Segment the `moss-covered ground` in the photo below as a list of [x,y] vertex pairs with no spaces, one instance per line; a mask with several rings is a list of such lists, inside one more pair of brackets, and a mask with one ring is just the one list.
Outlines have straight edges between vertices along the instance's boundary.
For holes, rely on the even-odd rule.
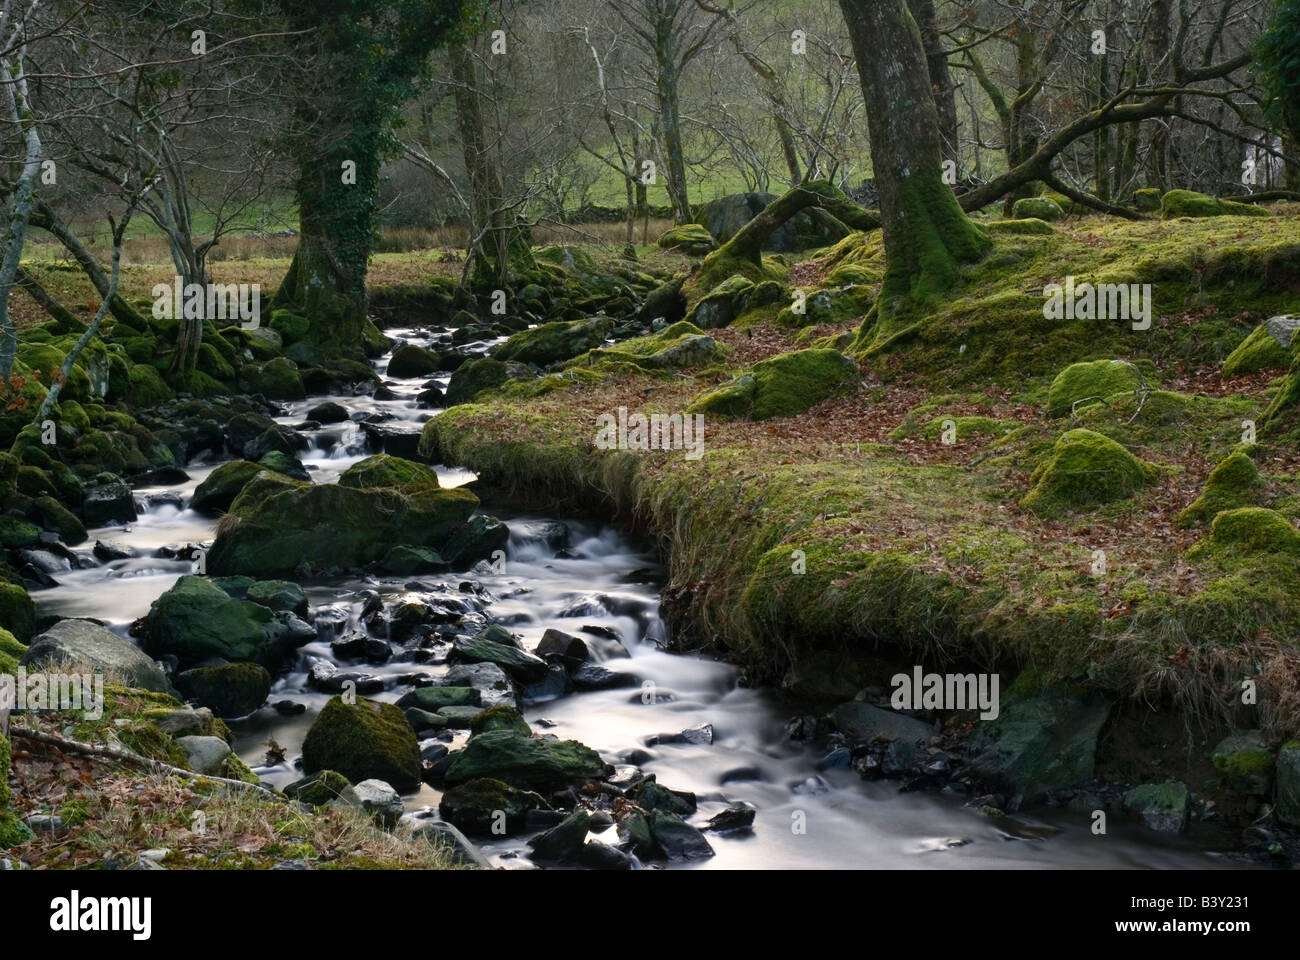
[[[780,279],[787,295],[710,334],[728,349],[727,360],[661,378],[618,364],[529,398],[508,389],[438,415],[426,428],[426,448],[515,493],[602,503],[663,538],[671,553],[671,579],[664,597],[680,644],[721,650],[771,680],[826,652],[864,664],[879,654],[900,662],[977,664],[1012,672],[1032,664],[1039,685],[1066,679],[1220,718],[1244,678],[1262,678],[1265,721],[1292,732],[1300,723],[1285,641],[1300,631],[1300,567],[1268,528],[1247,547],[1204,546],[1213,516],[1179,514],[1199,499],[1210,471],[1236,450],[1246,453],[1259,469],[1248,500],[1293,528],[1300,511],[1300,457],[1292,441],[1251,432],[1280,384],[1281,368],[1224,378],[1221,363],[1268,316],[1293,310],[1300,285],[1300,210],[1273,206],[1266,217],[1124,222],[1097,217],[991,224],[992,251],[963,272],[947,300],[881,341],[858,316],[796,329],[774,322],[793,291],[878,285],[884,269],[877,234],[861,234],[750,279]],[[840,347],[860,362],[861,386],[850,396],[833,397],[796,416],[761,420],[706,417],[704,457],[690,461],[679,451],[596,450],[596,417],[624,406],[631,411],[673,413],[762,359],[811,345]],[[1024,502],[1068,431],[1082,428],[1118,443],[1142,468],[1103,495],[1061,499],[1036,515]],[[1072,275],[1081,283],[1150,284],[1153,306],[1149,330],[1122,319],[1045,319],[1044,287]],[[1119,359],[1138,371],[1137,381],[1060,417],[1047,414],[1049,387],[1070,363]],[[688,300],[707,292],[697,276],[687,283]]]

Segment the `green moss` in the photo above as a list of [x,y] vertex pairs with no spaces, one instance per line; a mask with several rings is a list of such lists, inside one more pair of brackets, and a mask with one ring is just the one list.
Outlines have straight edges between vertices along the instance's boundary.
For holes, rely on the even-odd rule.
[[516,708],[506,705],[498,705],[485,710],[470,721],[470,730],[472,736],[497,730],[506,730],[525,736],[530,736],[532,731]]
[[1261,324],[1223,361],[1222,372],[1224,377],[1233,377],[1269,368],[1286,368],[1289,360],[1289,351],[1278,342],[1270,333],[1266,324]]
[[1179,526],[1189,526],[1208,523],[1220,512],[1248,505],[1255,491],[1262,483],[1258,469],[1252,459],[1243,452],[1234,452],[1212,470],[1198,499],[1181,512],[1178,517]]
[[8,629],[0,629],[0,673],[14,674],[21,658],[28,648],[18,641]]
[[1260,207],[1248,204],[1222,200],[1190,190],[1171,190],[1162,197],[1162,218],[1166,220],[1182,217],[1197,218],[1227,216],[1267,216],[1269,212]]
[[1270,553],[1300,557],[1300,531],[1281,514],[1269,509],[1254,507],[1243,507],[1219,512],[1212,522],[1209,536],[1194,545],[1188,555],[1194,558],[1208,555]]
[[1014,421],[1008,421],[980,415],[964,415],[960,416],[938,416],[917,427],[910,417],[888,434],[890,440],[900,440],[916,434],[927,440],[941,439],[945,431],[945,424],[951,422],[955,438],[958,443],[969,437],[1000,437],[1020,425]]
[[1047,411],[1049,417],[1060,417],[1070,414],[1072,410],[1104,399],[1118,393],[1136,390],[1140,383],[1138,375],[1130,364],[1107,359],[1073,364],[1061,371],[1053,381],[1048,390]]
[[302,754],[303,770],[308,773],[324,770],[335,770],[353,783],[373,778],[383,780],[399,791],[415,790],[419,785],[421,771],[418,743],[401,710],[394,705],[357,698],[356,704],[348,704],[336,695],[328,701],[310,728],[303,743]]
[[1033,489],[1020,501],[1023,508],[1040,515],[1052,516],[1071,510],[1106,503],[1131,496],[1156,475],[1156,468],[1139,460],[1119,444],[1107,437],[1086,429],[1076,429],[1065,433],[1057,442],[1051,456],[1036,469],[1031,478]]
[[697,224],[683,224],[669,229],[658,238],[655,244],[662,249],[678,250],[691,256],[704,256],[717,248],[717,243],[707,229]]
[[310,320],[287,309],[278,309],[273,311],[268,325],[273,330],[280,334],[286,344],[299,340],[306,335],[310,327]]
[[1154,212],[1160,210],[1162,205],[1161,195],[1157,188],[1142,188],[1134,191],[1133,201],[1136,209],[1142,212]]
[[426,465],[385,454],[377,454],[353,464],[338,478],[339,485],[358,489],[373,488],[390,488],[412,493],[439,490],[437,474]]
[[811,348],[778,355],[755,364],[751,373],[742,375],[723,385],[698,396],[687,409],[687,413],[703,413],[724,416],[747,416],[755,420],[795,415],[824,400],[856,389],[858,378],[857,365],[835,350]]
[[986,229],[993,235],[1034,236],[1051,235],[1054,231],[1050,224],[1042,220],[1034,218],[992,221],[986,225]]
[[448,406],[470,402],[481,392],[505,383],[511,378],[505,362],[490,357],[467,361],[453,373],[446,391],[445,402]]
[[602,319],[558,321],[548,323],[514,334],[504,343],[493,349],[492,358],[502,362],[515,361],[543,366],[568,360],[603,343],[608,330],[608,322]]
[[1062,219],[1064,212],[1053,200],[1047,197],[1026,197],[1015,201],[1012,210],[1012,216],[1017,220],[1032,219],[1048,222]]

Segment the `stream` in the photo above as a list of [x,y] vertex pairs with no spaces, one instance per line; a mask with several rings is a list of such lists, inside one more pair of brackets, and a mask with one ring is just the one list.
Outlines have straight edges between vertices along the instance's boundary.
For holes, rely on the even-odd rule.
[[[785,723],[797,711],[775,691],[739,687],[737,667],[700,656],[664,652],[666,629],[659,616],[658,586],[665,573],[625,532],[579,517],[550,517],[494,511],[511,529],[504,569],[403,578],[371,576],[305,583],[319,637],[299,650],[296,662],[276,678],[267,704],[251,716],[229,723],[237,736],[235,750],[264,780],[281,787],[303,776],[293,765],[312,720],[331,695],[309,688],[307,672],[313,659],[333,660],[329,641],[358,628],[365,591],[377,591],[388,602],[399,597],[474,597],[472,618],[504,625],[531,650],[548,626],[575,634],[587,626],[620,637],[627,656],[615,641],[591,646],[615,657],[603,665],[633,675],[629,686],[573,694],[520,706],[536,733],[580,740],[618,768],[632,761],[667,787],[698,794],[697,826],[736,800],[757,808],[752,833],[705,833],[717,856],[683,865],[690,868],[1171,868],[1236,866],[1230,859],[1202,851],[1184,838],[1166,839],[1111,817],[1108,836],[1093,836],[1086,816],[1050,809],[1016,816],[1016,822],[1060,831],[1011,830],[982,816],[960,796],[901,791],[895,781],[865,781],[850,767],[817,771],[825,748],[788,739]],[[77,553],[88,558],[97,539],[131,548],[137,556],[53,574],[59,585],[33,594],[41,614],[97,618],[122,635],[179,576],[191,572],[191,561],[156,557],[157,550],[212,541],[216,521],[187,508],[195,488],[219,463],[186,465],[190,480],[177,486],[136,488],[141,517],[130,525],[95,529]],[[416,405],[425,379],[385,380],[390,397],[320,395],[284,407],[279,423],[300,426],[309,407],[327,399],[343,404],[355,418],[379,414],[387,425],[414,431],[437,410]],[[304,430],[313,447],[300,455],[315,483],[330,482],[351,464],[373,453],[357,421]],[[380,664],[339,663],[383,680],[384,692],[365,695],[395,702],[415,674],[440,675],[449,668],[436,662],[415,662],[397,646],[395,658]],[[532,868],[524,835],[477,843],[495,866]],[[710,724],[713,742],[646,743],[653,735],[678,732]],[[427,785],[405,798],[408,811],[437,810],[440,792]],[[447,343],[421,330],[389,330],[394,339],[447,350]],[[444,487],[470,482],[473,473],[435,466]],[[265,758],[269,737],[286,749],[287,762],[267,766]],[[284,716],[272,706],[286,699],[306,706],[300,715]],[[467,731],[456,731],[441,742],[453,750],[464,744]],[[595,838],[617,844],[612,825]],[[389,357],[375,362],[382,377]],[[443,389],[450,374],[438,374]]]

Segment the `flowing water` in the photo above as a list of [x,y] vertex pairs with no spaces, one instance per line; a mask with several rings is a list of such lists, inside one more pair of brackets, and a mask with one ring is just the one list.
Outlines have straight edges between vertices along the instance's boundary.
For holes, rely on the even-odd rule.
[[[738,686],[738,669],[704,657],[666,653],[658,642],[666,639],[655,583],[663,576],[652,557],[621,531],[579,518],[496,513],[512,528],[504,570],[402,578],[366,577],[305,583],[320,638],[300,649],[296,663],[275,679],[268,706],[234,723],[237,753],[266,780],[280,787],[302,776],[292,765],[311,721],[330,695],[308,688],[306,671],[314,658],[332,660],[330,641],[358,624],[365,591],[377,591],[388,602],[401,596],[461,598],[474,620],[501,622],[531,649],[548,626],[574,634],[587,625],[608,628],[622,638],[627,655],[614,642],[592,647],[620,655],[607,666],[635,676],[636,685],[526,704],[522,710],[535,731],[580,740],[617,766],[631,759],[665,786],[699,795],[698,824],[734,801],[746,801],[757,809],[753,832],[743,835],[706,834],[717,855],[690,868],[1017,867],[1080,868],[1166,868],[1234,865],[1181,839],[1168,840],[1111,819],[1108,836],[1093,836],[1083,815],[1016,817],[1023,828],[986,819],[956,796],[900,792],[897,781],[866,782],[849,768],[817,772],[820,750],[787,738],[784,724],[795,710],[774,692]],[[182,575],[191,571],[190,560],[152,558],[157,549],[211,541],[216,521],[182,506],[217,463],[188,465],[189,481],[178,486],[137,489],[144,511],[133,525],[93,530],[90,537],[131,547],[139,556],[55,574],[60,586],[34,594],[40,613],[97,618],[121,633]],[[300,425],[311,405],[332,398],[358,417],[379,414],[387,425],[414,430],[434,412],[416,406],[423,379],[388,381],[393,397],[314,397],[285,409],[279,423]],[[358,423],[347,422],[305,431],[314,446],[300,457],[316,482],[328,482],[370,452]],[[395,700],[408,688],[410,675],[444,673],[447,666],[398,658],[377,666],[344,665],[384,679],[376,699]],[[481,844],[494,864],[512,868],[531,867],[524,836]],[[709,723],[715,733],[712,744],[646,743],[655,734],[680,731]],[[439,791],[427,786],[405,799],[409,810],[438,807]],[[436,466],[444,487],[472,481],[468,471]],[[286,750],[287,762],[266,766],[266,743],[271,737]],[[398,330],[394,337],[445,349],[421,331]],[[284,717],[270,705],[286,699],[306,706],[299,716]],[[557,552],[557,519],[567,527],[567,545]],[[445,743],[455,750],[467,737],[461,731]],[[618,842],[612,826],[597,839]],[[477,590],[461,590],[467,579],[478,583]]]

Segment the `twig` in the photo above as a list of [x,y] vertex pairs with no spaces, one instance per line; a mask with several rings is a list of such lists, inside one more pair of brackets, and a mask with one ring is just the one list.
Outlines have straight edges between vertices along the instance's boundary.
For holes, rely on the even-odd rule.
[[241,780],[202,774],[143,756],[123,747],[87,743],[68,739],[26,727],[14,726],[10,731],[10,736],[57,747],[61,750],[103,760],[114,760],[146,768],[152,772],[183,777],[189,779],[197,777],[242,790],[255,790],[265,794],[271,799],[282,800],[274,792],[261,783],[254,784]]

